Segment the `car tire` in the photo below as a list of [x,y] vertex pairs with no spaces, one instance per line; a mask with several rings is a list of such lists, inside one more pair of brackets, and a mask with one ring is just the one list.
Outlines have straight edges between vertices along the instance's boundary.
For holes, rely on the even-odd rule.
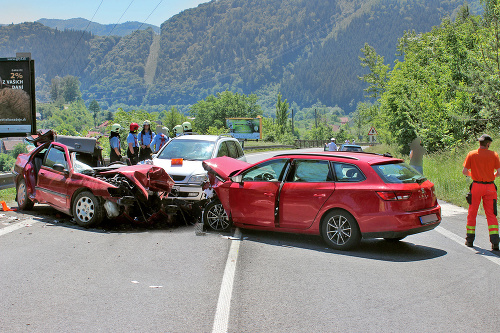
[[222,231],[226,230],[230,228],[232,224],[220,201],[218,200],[213,200],[208,203],[205,207],[203,211],[203,217],[204,225],[211,229],[215,231]]
[[103,217],[103,209],[98,198],[88,191],[83,191],[78,194],[74,200],[72,209],[73,213],[73,217],[78,225],[86,228],[97,225],[102,221]]
[[19,210],[29,210],[34,207],[34,202],[29,199],[27,191],[27,187],[25,179],[23,178],[18,182],[16,190],[16,199],[18,206]]
[[360,243],[361,239],[361,233],[358,225],[355,219],[351,214],[344,210],[337,209],[331,211],[324,216],[321,228],[323,238],[329,247],[339,250],[345,250],[352,249]]

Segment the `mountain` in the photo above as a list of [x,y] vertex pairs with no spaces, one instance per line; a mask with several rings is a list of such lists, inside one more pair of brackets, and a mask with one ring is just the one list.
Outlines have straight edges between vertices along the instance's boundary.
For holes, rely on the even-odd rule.
[[64,20],[60,19],[49,19],[43,18],[36,21],[50,28],[61,30],[85,30],[95,35],[103,36],[114,35],[123,37],[130,34],[138,29],[145,30],[150,27],[157,33],[160,33],[160,28],[157,26],[149,24],[145,24],[135,21],[130,21],[118,24],[106,24],[106,25],[93,22],[83,18],[76,18]]
[[[428,32],[445,17],[453,17],[464,0],[213,0],[184,11],[162,23],[159,36],[151,27],[123,36],[100,36],[87,32],[50,28],[39,23],[26,23],[0,27],[0,57],[12,56],[17,52],[31,52],[36,62],[37,98],[45,98],[51,81],[56,76],[74,75],[79,77],[85,100],[96,99],[103,105],[122,103],[130,105],[161,105],[162,110],[169,106],[186,106],[217,92],[229,90],[247,94],[256,93],[267,115],[273,114],[278,91],[295,107],[309,107],[318,103],[328,106],[339,106],[349,113],[355,109],[357,102],[364,100],[363,92],[364,84],[357,78],[367,72],[360,65],[361,48],[367,43],[374,47],[377,53],[385,57],[385,63],[393,65],[398,39],[405,31]],[[479,0],[470,0],[470,5],[473,13],[479,9]]]

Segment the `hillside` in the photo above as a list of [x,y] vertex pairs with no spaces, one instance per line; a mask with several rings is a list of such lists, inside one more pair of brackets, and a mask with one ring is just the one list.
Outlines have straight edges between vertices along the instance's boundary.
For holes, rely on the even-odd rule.
[[113,35],[122,37],[130,34],[138,29],[145,30],[150,27],[157,33],[160,33],[160,27],[135,21],[130,21],[117,24],[101,24],[81,18],[76,18],[64,20],[62,19],[51,19],[43,18],[36,21],[50,28],[61,30],[86,30],[94,35],[103,36]]
[[[55,30],[38,23],[27,23],[0,27],[0,57],[12,56],[17,52],[31,52],[36,61],[38,97],[42,97],[53,77],[71,74],[80,77],[85,100],[95,98],[103,105],[122,103],[133,105],[189,105],[209,95],[227,89],[246,94],[256,93],[268,114],[273,113],[277,92],[281,91],[288,101],[300,107],[308,107],[318,102],[328,106],[338,105],[347,112],[353,111],[358,101],[363,100],[363,85],[357,78],[364,73],[358,58],[365,43],[370,43],[391,65],[395,58],[397,41],[405,30],[429,31],[445,17],[453,15],[464,0],[269,0],[264,2],[255,0],[218,0],[182,12],[163,23],[158,41],[152,29],[143,30],[121,37],[106,37],[69,30]],[[479,0],[472,0],[473,13],[478,7]]]

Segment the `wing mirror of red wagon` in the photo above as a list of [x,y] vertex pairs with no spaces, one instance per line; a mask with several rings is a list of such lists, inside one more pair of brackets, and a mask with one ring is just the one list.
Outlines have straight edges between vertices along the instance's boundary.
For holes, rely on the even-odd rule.
[[242,184],[243,182],[243,176],[241,175],[238,175],[230,177],[230,180],[234,183],[238,183]]

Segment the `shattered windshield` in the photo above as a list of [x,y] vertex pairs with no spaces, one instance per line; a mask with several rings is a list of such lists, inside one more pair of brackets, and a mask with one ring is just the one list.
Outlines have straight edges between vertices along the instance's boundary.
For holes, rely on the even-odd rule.
[[158,158],[163,159],[168,159],[181,158],[185,160],[203,161],[211,158],[215,143],[212,141],[194,140],[190,140],[174,139],[169,142],[158,156]]
[[76,156],[76,153],[72,153],[71,155],[73,168],[74,172],[79,173],[92,172],[93,170],[93,168],[86,164],[78,160]]

